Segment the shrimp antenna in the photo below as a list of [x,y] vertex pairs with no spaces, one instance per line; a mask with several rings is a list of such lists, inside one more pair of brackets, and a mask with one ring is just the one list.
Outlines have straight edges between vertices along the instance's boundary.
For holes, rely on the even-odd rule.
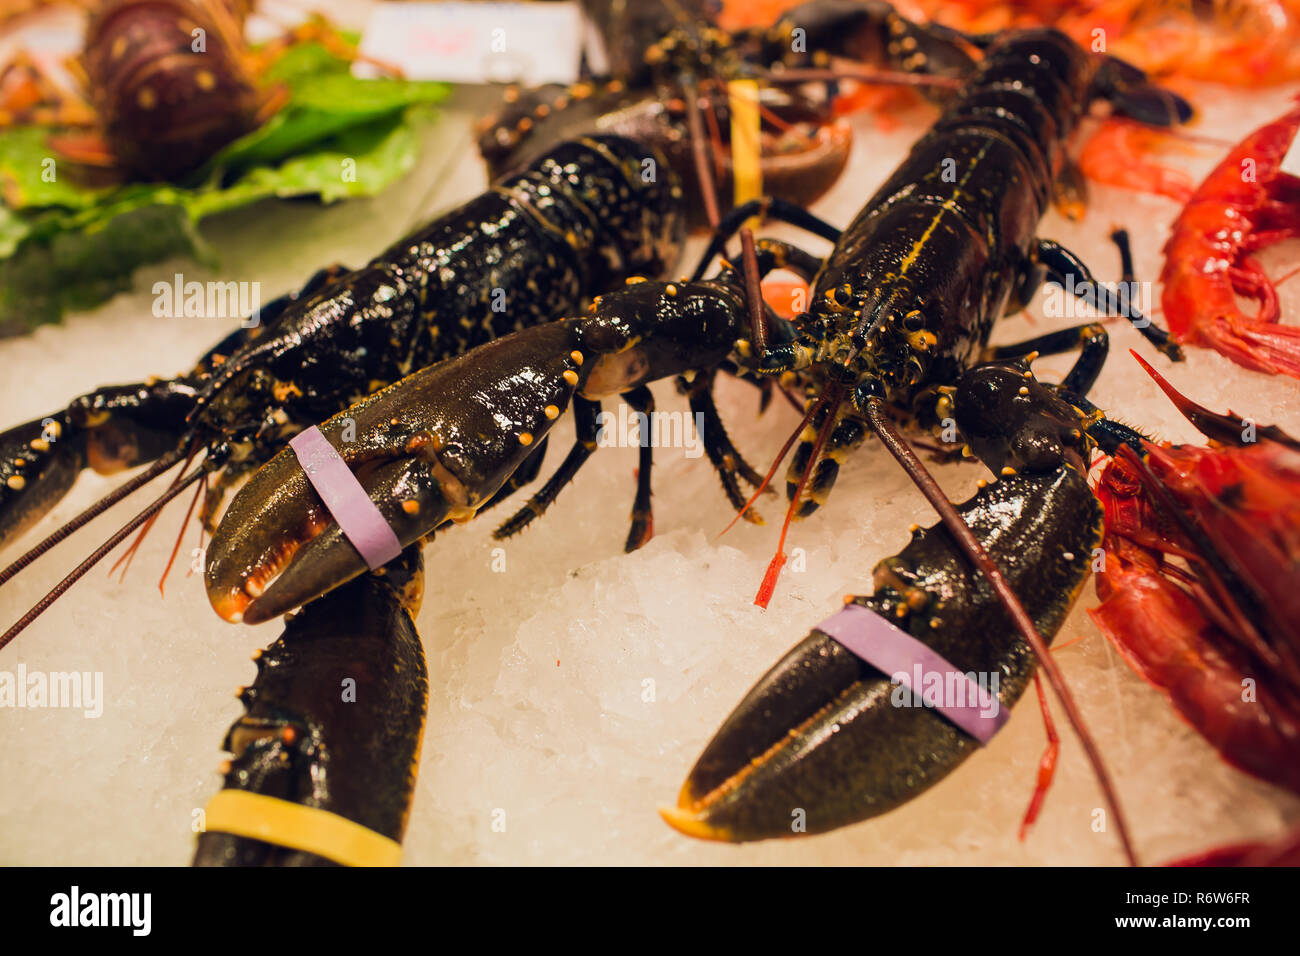
[[174,466],[182,457],[182,450],[178,449],[163,456],[143,472],[112,491],[92,504],[82,512],[66,522],[0,572],[0,585],[5,583],[53,547],[117,503]]
[[2,649],[35,620],[56,600],[115,547],[141,525],[150,519],[183,490],[203,476],[205,469],[204,464],[200,462],[188,475],[176,482],[108,539],[52,589],[17,622],[0,637],[0,649]]
[[874,396],[868,399],[865,412],[869,424],[938,514],[959,548],[989,583],[1020,635],[1032,649],[1086,754],[1113,818],[1128,864],[1137,867],[1138,861],[1113,783],[1096,744],[1086,727],[1081,713],[1065,681],[1064,676],[1021,602],[997,566],[917,455],[907,444],[898,428],[889,418],[883,400]]

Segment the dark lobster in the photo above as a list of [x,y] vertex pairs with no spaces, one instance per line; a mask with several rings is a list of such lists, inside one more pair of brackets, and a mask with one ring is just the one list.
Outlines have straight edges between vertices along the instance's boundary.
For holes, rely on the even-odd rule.
[[[787,481],[791,517],[810,514],[825,500],[846,453],[874,430],[916,478],[920,468],[888,425],[887,407],[902,408],[927,427],[956,426],[972,452],[1000,476],[939,530],[922,531],[904,553],[878,567],[876,594],[851,600],[886,615],[961,669],[1002,675],[1001,704],[1014,703],[1032,669],[1031,645],[1076,725],[1080,722],[1040,639],[1055,632],[1089,571],[1089,557],[1101,534],[1100,510],[1085,481],[1088,443],[1116,433],[1084,399],[1105,358],[1108,337],[1098,323],[1060,331],[1017,346],[985,347],[993,322],[1009,303],[1024,302],[1044,277],[1074,289],[1101,313],[1122,311],[1077,258],[1055,243],[1034,238],[1069,136],[1084,108],[1096,98],[1117,99],[1141,113],[1163,97],[1120,61],[1088,55],[1059,32],[1035,29],[1000,37],[990,46],[975,78],[852,222],[814,276],[811,311],[795,319],[797,335],[783,343],[764,343],[761,322],[742,350],[761,374],[798,373],[808,382],[808,409]],[[889,679],[816,629],[757,684],[715,736],[689,776],[668,822],[693,835],[740,841],[792,835],[791,811],[802,807],[808,832],[821,832],[887,811],[938,781],[975,748],[974,738],[925,709],[892,706]],[[1081,358],[1057,389],[1037,385],[1026,368],[999,365],[963,371],[976,363],[1077,347]],[[1126,315],[1161,352],[1179,356],[1169,337],[1130,309]],[[779,550],[755,602],[766,606],[785,557]],[[941,514],[951,507],[936,486],[917,481]],[[976,576],[960,554],[975,560],[981,541],[992,557]],[[1187,115],[1186,104],[1168,96],[1167,123]],[[1084,736],[1095,769],[1107,788],[1099,756]],[[1017,615],[1007,585],[1025,606]],[[1120,836],[1132,855],[1121,819]]]
[[577,311],[591,294],[638,272],[663,272],[676,255],[682,235],[680,189],[670,169],[650,180],[641,176],[641,163],[653,150],[616,136],[563,143],[531,166],[399,242],[359,270],[323,269],[302,291],[273,302],[256,319],[211,350],[188,376],[101,390],[74,400],[67,409],[0,434],[0,542],[10,542],[47,512],[88,464],[104,474],[156,460],[169,468],[187,454],[207,448],[206,468],[224,470],[204,512],[214,513],[222,488],[268,460],[292,434],[411,372],[510,331]]

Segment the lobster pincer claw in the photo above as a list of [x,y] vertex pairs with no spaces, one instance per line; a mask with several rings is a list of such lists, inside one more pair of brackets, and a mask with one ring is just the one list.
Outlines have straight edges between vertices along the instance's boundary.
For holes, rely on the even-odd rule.
[[193,388],[182,378],[106,387],[75,399],[66,409],[0,432],[0,547],[17,538],[53,508],[71,488],[80,472],[88,467],[105,476],[152,461],[175,449],[182,432],[186,415],[193,404]]
[[[887,674],[867,663],[816,627],[754,686],[713,737],[687,777],[675,805],[659,812],[672,827],[695,838],[741,842],[824,832],[888,812],[935,784],[980,747],[976,739],[912,695],[900,674]],[[994,696],[994,708],[1010,707],[1024,691],[1034,666],[1032,653],[1017,635],[990,588],[970,567],[942,525],[918,530],[902,553],[881,562],[874,571],[875,593],[850,599],[923,643]],[[1042,634],[1051,636],[1059,628],[1088,575],[1091,551],[1101,536],[1101,514],[1082,473],[1069,466],[1058,471],[991,482],[958,509],[1006,575]]]
[[[473,353],[473,360],[452,360],[426,368],[356,404],[320,426],[321,433],[342,458],[403,548],[449,521],[467,521],[493,496],[545,435],[576,392],[584,371],[572,320],[537,327],[488,343]],[[233,622],[259,623],[295,608],[368,570],[368,564],[328,511],[292,448],[286,448],[257,472],[233,499],[210,544],[204,580],[210,601],[220,616]]]
[[0,434],[0,546],[7,544],[27,531],[67,493],[86,464],[85,437],[72,430],[67,415],[62,413],[13,427]]
[[[973,689],[988,695],[979,704],[981,718],[995,719],[1022,695],[1036,662],[987,581],[974,569],[943,524],[915,530],[907,547],[874,567],[874,593],[847,599],[871,614],[853,612],[864,645],[893,641],[916,666],[886,673],[849,649],[839,617],[820,623],[757,682],[706,746],[680,791],[677,806],[660,809],[667,823],[689,836],[739,842],[827,831],[885,813],[934,785],[979,748],[980,742],[941,707],[969,708]],[[982,366],[961,376],[952,396],[953,414],[983,463],[1001,475],[956,509],[1017,594],[1039,633],[1050,643],[1087,579],[1103,527],[1103,513],[1087,483],[1080,412],[1030,376],[1024,362]],[[928,696],[933,677],[943,678],[940,700]]]

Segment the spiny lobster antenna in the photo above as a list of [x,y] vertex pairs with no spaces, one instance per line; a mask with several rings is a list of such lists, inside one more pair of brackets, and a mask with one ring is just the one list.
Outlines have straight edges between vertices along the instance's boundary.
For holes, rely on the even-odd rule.
[[178,449],[164,455],[143,472],[112,491],[66,522],[0,572],[0,585],[2,585],[49,550],[108,509],[171,468],[182,459],[182,451]]
[[56,600],[138,527],[147,521],[188,486],[198,480],[205,472],[205,465],[201,463],[187,475],[175,483],[116,532],[53,588],[17,622],[0,637],[0,649],[2,649],[35,620]]
[[1086,754],[1113,818],[1128,864],[1137,866],[1138,862],[1110,775],[1059,668],[1018,597],[979,541],[919,458],[907,444],[901,433],[889,418],[883,401],[876,396],[868,399],[865,411],[868,422],[886,447],[929,501],[961,550],[989,583],[1021,636],[1033,651]]

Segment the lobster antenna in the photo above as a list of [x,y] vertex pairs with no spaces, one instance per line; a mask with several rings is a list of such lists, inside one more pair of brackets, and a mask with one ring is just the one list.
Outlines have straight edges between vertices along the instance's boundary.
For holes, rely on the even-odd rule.
[[1111,812],[1124,853],[1130,865],[1137,866],[1138,862],[1113,784],[1095,742],[1086,728],[1082,715],[1067,686],[1063,675],[1018,597],[980,542],[888,416],[883,401],[875,396],[868,399],[865,411],[868,421],[882,442],[929,501],[961,550],[989,583],[1021,636],[1032,649],[1086,754]]
[[17,622],[0,637],[0,650],[6,646],[78,580],[133,531],[163,508],[167,503],[204,474],[204,466],[201,462],[193,471],[167,489],[156,499],[108,539],[52,589]]
[[691,144],[694,162],[707,217],[710,227],[716,229],[720,219],[716,187],[705,150],[705,136],[699,104],[699,87],[691,80],[686,85],[688,131]]
[[[114,563],[108,573],[110,577],[119,567],[124,565],[119,581],[124,581],[135,555],[149,532],[157,521],[158,516],[156,512],[153,517],[141,528],[136,538],[124,553]],[[181,469],[181,474],[177,475],[173,482],[179,481],[197,453],[197,449],[191,449]]]
[[[191,500],[184,518],[178,529],[178,534],[166,565],[158,583],[160,595],[165,597],[164,584],[174,564],[182,543],[185,529],[206,486],[206,482],[200,482]],[[200,529],[200,537],[203,530]]]
[[[740,230],[742,246],[742,269],[745,286],[746,305],[749,313],[754,348],[760,355],[766,349],[766,319],[758,276],[757,258],[751,229],[745,228]],[[801,421],[792,432],[778,453],[764,478],[753,494],[721,534],[725,534],[744,516],[767,488],[782,462],[803,430],[829,398],[829,393],[823,393],[803,414]]]
[[761,288],[761,282],[753,233],[749,226],[738,230],[742,248],[742,262],[746,299],[751,329],[751,344],[754,352],[760,356],[767,353],[767,324]]
[[165,455],[143,472],[107,494],[61,526],[0,572],[0,585],[2,585],[53,547],[111,507],[172,467],[182,458],[179,449]]
[[787,83],[796,84],[852,79],[871,85],[907,87],[939,87],[958,90],[962,85],[962,81],[954,77],[931,76],[895,71],[846,68],[842,69],[818,68],[792,68],[778,71],[767,71],[762,74],[763,80],[774,85]]
[[766,609],[769,604],[781,571],[786,561],[784,546],[789,527],[797,511],[806,485],[820,459],[822,450],[835,424],[839,407],[843,399],[843,393],[833,384],[826,394],[835,396],[828,401],[826,418],[818,433],[808,461],[802,472],[786,513],[776,551],[769,565],[754,601],[755,605]]

